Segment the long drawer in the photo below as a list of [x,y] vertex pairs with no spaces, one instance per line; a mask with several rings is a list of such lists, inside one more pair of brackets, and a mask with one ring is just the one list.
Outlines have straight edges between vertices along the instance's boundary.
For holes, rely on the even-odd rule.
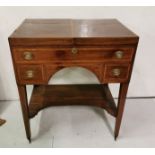
[[134,53],[134,49],[130,47],[124,47],[118,48],[114,47],[108,48],[81,48],[83,47],[75,48],[49,48],[45,47],[47,48],[17,48],[13,49],[14,56],[15,62],[19,62],[30,63],[28,62],[34,63],[45,62],[49,62],[72,61],[76,62],[87,61],[94,62],[99,61],[104,62],[108,61],[110,62],[131,61]]

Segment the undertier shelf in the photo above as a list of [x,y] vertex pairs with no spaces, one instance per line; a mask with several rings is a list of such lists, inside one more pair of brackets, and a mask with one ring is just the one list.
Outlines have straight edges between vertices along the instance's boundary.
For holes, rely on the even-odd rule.
[[76,85],[48,85],[34,86],[31,97],[29,105],[29,117],[31,118],[35,116],[39,111],[47,107],[53,106],[68,105],[82,105],[97,106],[103,108],[110,114],[115,117],[116,117],[116,106],[110,91],[107,84],[86,84],[78,85],[80,84]]

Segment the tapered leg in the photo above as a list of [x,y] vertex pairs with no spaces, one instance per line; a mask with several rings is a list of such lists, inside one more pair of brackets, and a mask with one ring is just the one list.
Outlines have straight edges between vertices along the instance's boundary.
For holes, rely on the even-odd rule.
[[25,128],[27,138],[29,141],[30,143],[31,141],[31,135],[30,126],[29,115],[29,111],[27,97],[26,86],[24,85],[18,85],[18,89],[19,93],[21,106],[22,110],[23,117]]
[[119,95],[117,109],[117,114],[115,126],[115,141],[117,139],[119,132],[122,119],[122,117],[124,109],[126,97],[129,83],[124,83],[120,84],[120,86]]

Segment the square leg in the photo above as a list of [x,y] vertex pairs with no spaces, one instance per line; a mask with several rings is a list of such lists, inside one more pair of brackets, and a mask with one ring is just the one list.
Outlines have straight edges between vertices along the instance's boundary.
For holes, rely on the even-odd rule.
[[30,126],[29,111],[28,103],[27,98],[26,85],[18,85],[18,89],[19,93],[21,106],[23,117],[25,128],[27,138],[29,141],[30,143],[31,141],[31,135]]
[[124,110],[125,102],[128,89],[129,83],[121,83],[120,86],[119,95],[117,109],[117,113],[115,127],[115,131],[114,135],[115,133],[114,137],[115,135],[115,140],[117,139],[119,132],[121,123]]

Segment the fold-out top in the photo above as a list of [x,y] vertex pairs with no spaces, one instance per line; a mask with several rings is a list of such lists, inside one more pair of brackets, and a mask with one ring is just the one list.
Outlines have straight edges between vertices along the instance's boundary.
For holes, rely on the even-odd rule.
[[119,20],[113,19],[75,19],[77,20],[69,19],[26,19],[13,33],[9,38],[10,44],[15,45],[46,45],[50,46],[57,45],[66,45],[70,46],[81,45],[106,45],[113,44],[117,45],[122,44],[136,44],[138,41],[138,36],[132,32],[118,21]]

